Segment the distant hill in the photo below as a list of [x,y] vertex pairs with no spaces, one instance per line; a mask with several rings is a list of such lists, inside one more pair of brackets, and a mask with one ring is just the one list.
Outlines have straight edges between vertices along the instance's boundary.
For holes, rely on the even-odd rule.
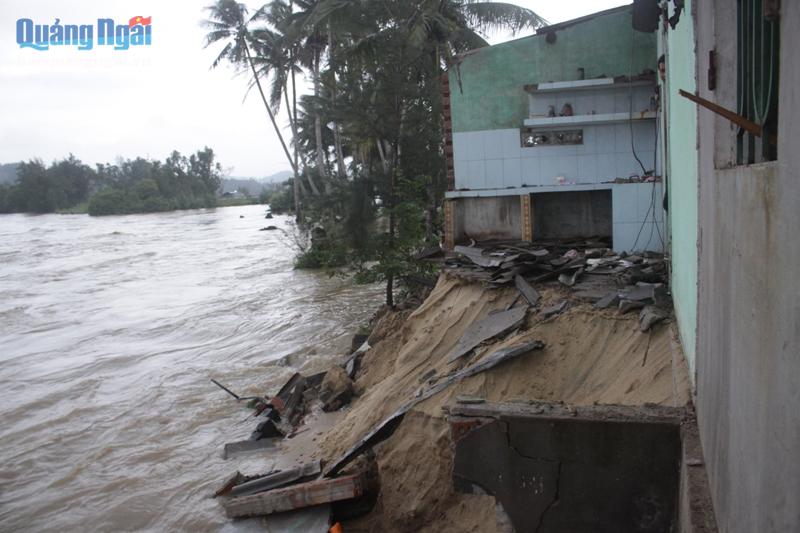
[[237,191],[241,192],[244,187],[252,195],[259,195],[265,187],[265,183],[260,182],[250,178],[224,178],[222,181],[221,188],[223,193],[231,193]]
[[6,164],[0,164],[0,185],[8,184],[12,184],[16,182],[17,177],[16,172],[18,163],[8,163]]
[[266,183],[278,183],[283,182],[292,177],[293,173],[290,171],[281,171],[265,177],[258,178],[258,182],[259,181]]
[[292,171],[281,171],[265,177],[256,178],[248,177],[238,177],[234,176],[222,179],[222,192],[227,193],[237,191],[241,192],[241,188],[246,188],[251,195],[258,195],[265,189],[272,189],[274,184],[282,183],[293,176]]

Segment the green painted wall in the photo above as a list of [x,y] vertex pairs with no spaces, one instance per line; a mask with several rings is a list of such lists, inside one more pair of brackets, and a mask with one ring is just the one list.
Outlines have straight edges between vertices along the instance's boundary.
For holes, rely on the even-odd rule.
[[666,170],[668,179],[669,201],[668,219],[671,242],[671,257],[672,261],[671,288],[683,349],[694,381],[696,356],[698,255],[697,251],[698,225],[698,164],[697,141],[697,106],[677,93],[680,88],[694,94],[696,87],[696,75],[694,21],[692,17],[692,0],[686,0],[686,7],[675,30],[670,29],[661,42],[666,44],[667,72],[667,97],[665,102],[667,122],[667,145]]
[[587,78],[636,74],[647,68],[656,70],[656,35],[633,31],[631,24],[631,13],[628,9],[602,15],[556,31],[557,39],[553,44],[546,43],[544,35],[536,35],[485,48],[465,57],[459,66],[450,69],[451,102],[453,130],[458,132],[521,127],[524,119],[528,117],[528,94],[522,89],[525,84],[578,79],[578,68],[583,67]]

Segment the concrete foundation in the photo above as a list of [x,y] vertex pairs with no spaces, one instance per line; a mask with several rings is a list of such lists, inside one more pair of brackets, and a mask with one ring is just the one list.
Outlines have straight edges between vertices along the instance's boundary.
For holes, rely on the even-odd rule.
[[[565,531],[628,532],[715,531],[702,458],[696,456],[700,446],[685,444],[687,414],[684,409],[655,406],[628,407],[616,406],[568,407],[561,403],[457,405],[450,408],[451,433],[455,449],[453,475],[454,487],[461,492],[494,494],[517,532],[561,532]],[[697,528],[695,524],[710,525],[708,529]],[[682,504],[683,500],[694,501],[694,505]]]

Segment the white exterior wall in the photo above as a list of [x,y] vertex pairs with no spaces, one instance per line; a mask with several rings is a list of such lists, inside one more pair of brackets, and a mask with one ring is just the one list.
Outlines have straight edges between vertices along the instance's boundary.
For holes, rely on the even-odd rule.
[[[639,176],[643,171],[631,152],[630,124],[626,123],[604,125],[583,126],[584,143],[580,145],[521,147],[520,129],[489,130],[453,134],[454,151],[455,185],[456,190],[500,189],[514,187],[529,187],[558,185],[560,175],[573,184],[597,184],[611,181],[617,177]],[[652,120],[633,123],[633,129],[637,155],[647,169],[653,168],[655,144],[655,133]]]

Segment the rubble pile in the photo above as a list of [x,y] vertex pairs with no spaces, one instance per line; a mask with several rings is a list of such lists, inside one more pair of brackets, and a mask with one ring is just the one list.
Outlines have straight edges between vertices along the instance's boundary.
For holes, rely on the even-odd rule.
[[[415,369],[397,380],[383,380],[379,386],[393,391],[389,403],[380,391],[366,392],[354,382],[364,373],[365,358],[378,365],[370,341],[392,351],[392,361],[406,360],[419,338],[395,332],[390,334],[410,340],[409,347],[390,348],[376,335],[354,339],[350,356],[328,371],[307,377],[296,372],[273,397],[240,397],[219,382],[213,382],[239,401],[246,401],[252,410],[253,429],[248,440],[225,444],[225,458],[256,450],[286,457],[281,466],[257,475],[243,475],[236,471],[215,494],[229,518],[261,517],[272,531],[326,531],[332,522],[369,514],[381,492],[379,471],[374,454],[374,446],[391,438],[410,412],[435,396],[447,397],[464,380],[517,360],[533,364],[532,352],[543,354],[547,344],[525,324],[540,323],[566,311],[574,302],[587,302],[608,318],[607,310],[616,309],[618,313],[639,312],[639,328],[644,332],[670,315],[666,279],[667,270],[664,256],[648,252],[639,255],[617,254],[604,241],[586,240],[543,243],[507,242],[486,242],[456,247],[452,255],[438,259],[447,275],[503,289],[484,299],[499,304],[487,313],[476,314],[456,333],[444,325],[436,331],[449,339],[430,346],[441,346],[442,353],[429,354],[422,363],[408,362]],[[313,418],[320,413],[334,415],[346,407],[342,420],[352,420],[360,428],[332,426],[325,437],[329,447],[313,461],[291,452],[313,428]],[[440,279],[440,293],[427,304],[431,313],[454,286],[462,281]],[[484,402],[484,397],[456,396],[458,403]],[[443,320],[449,313],[436,313],[434,320]],[[458,303],[463,313],[473,307]],[[429,253],[424,259],[431,260],[438,253]],[[322,443],[310,438],[315,449]],[[434,328],[420,317],[426,328]]]
[[[231,518],[263,517],[264,524],[274,531],[314,531],[327,532],[333,517],[358,515],[368,511],[377,491],[377,470],[367,460],[339,476],[323,476],[322,464],[317,460],[292,465],[255,475],[244,475],[238,471],[225,480],[213,496],[219,498],[227,516]],[[272,449],[280,455],[279,444],[294,442],[289,440],[304,431],[308,431],[306,418],[315,413],[337,411],[349,403],[355,392],[351,377],[343,366],[334,366],[329,371],[307,376],[296,372],[273,397],[242,397],[217,381],[211,381],[238,401],[247,401],[255,427],[248,440],[226,443],[222,454],[226,460],[243,453]]]
[[[554,282],[571,289],[574,297],[578,300],[591,303],[598,309],[617,308],[621,314],[636,310],[640,311],[640,330],[645,331],[669,316],[671,303],[667,290],[667,267],[664,255],[649,251],[639,254],[615,253],[604,240],[575,240],[532,243],[521,241],[489,241],[454,247],[454,254],[443,261],[444,270],[453,276],[494,287],[501,287],[513,283],[530,305],[536,306],[538,298],[534,285],[539,283]],[[545,318],[562,312],[570,304],[566,300],[542,310]]]

